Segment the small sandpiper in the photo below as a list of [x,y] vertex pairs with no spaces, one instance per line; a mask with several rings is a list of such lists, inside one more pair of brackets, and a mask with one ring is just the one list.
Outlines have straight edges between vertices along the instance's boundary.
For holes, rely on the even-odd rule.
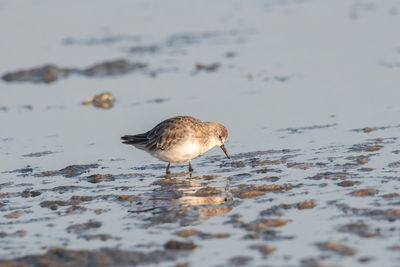
[[187,116],[177,116],[163,121],[150,130],[144,133],[135,135],[126,135],[121,137],[123,143],[132,145],[149,153],[153,156],[168,163],[165,173],[170,174],[170,163],[180,163],[189,162],[189,172],[193,171],[191,160],[218,145],[224,152],[227,158],[231,159],[224,145],[224,143],[228,136],[227,128],[222,124],[215,122],[204,122],[195,118]]

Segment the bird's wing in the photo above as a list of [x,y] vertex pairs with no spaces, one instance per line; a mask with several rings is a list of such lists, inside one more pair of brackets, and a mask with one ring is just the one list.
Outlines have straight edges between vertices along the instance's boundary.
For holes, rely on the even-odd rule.
[[156,125],[153,129],[149,131],[147,137],[149,141],[146,147],[150,149],[155,149],[167,150],[174,145],[182,141],[190,136],[190,129],[192,128],[201,121],[197,119],[190,117],[179,116],[179,117],[170,118]]
[[122,141],[123,139],[122,143],[137,146],[143,146],[147,144],[148,142],[148,137],[147,137],[149,132],[144,133],[135,135],[126,135],[121,137]]

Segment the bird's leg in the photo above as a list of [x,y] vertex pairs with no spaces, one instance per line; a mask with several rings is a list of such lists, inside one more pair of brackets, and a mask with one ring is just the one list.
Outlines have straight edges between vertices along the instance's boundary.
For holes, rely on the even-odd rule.
[[170,163],[168,163],[168,165],[166,169],[166,174],[170,174],[171,173],[170,170]]
[[193,172],[194,170],[192,167],[191,162],[189,159],[189,172]]

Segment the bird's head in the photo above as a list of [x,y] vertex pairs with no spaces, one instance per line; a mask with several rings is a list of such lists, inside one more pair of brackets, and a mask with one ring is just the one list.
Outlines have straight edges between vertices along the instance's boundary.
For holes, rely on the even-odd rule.
[[213,137],[215,144],[219,146],[224,152],[227,158],[230,159],[230,157],[224,145],[224,143],[228,137],[228,131],[226,127],[222,124],[215,122],[210,122],[210,123],[212,126]]

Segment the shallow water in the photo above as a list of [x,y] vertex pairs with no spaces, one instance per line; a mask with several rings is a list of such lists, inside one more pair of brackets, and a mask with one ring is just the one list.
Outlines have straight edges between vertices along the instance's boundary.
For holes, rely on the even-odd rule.
[[[26,3],[0,0],[0,27],[3,40],[0,44],[0,74],[32,69],[51,63],[60,68],[84,69],[117,59],[146,64],[145,68],[128,72],[99,72],[101,77],[80,73],[32,82],[0,82],[0,259],[30,262],[50,261],[85,265],[83,250],[90,250],[90,263],[107,265],[146,264],[178,264],[223,266],[238,265],[303,266],[331,265],[338,266],[397,266],[399,259],[399,139],[399,85],[400,39],[396,34],[398,30],[400,6],[399,1],[257,1],[250,3],[231,1],[191,3],[184,1],[161,2],[135,1],[128,2],[90,1],[73,6],[69,2],[37,1]],[[119,136],[146,131],[165,118],[183,114],[224,123],[230,131],[226,146],[233,160],[226,159],[221,150],[216,148],[193,161],[194,173],[190,178],[186,165],[172,165],[172,176],[165,177],[165,164],[134,148],[120,143]],[[111,109],[104,109],[82,105],[82,101],[104,92],[111,92],[116,99]]]

